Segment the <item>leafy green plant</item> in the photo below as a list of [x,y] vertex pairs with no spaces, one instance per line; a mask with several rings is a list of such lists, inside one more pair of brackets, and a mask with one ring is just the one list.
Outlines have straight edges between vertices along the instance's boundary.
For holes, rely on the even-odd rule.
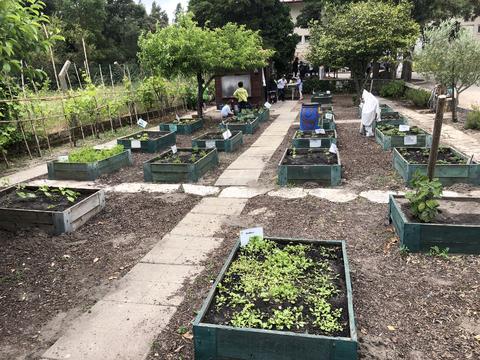
[[405,97],[406,99],[411,101],[418,107],[422,108],[426,108],[428,107],[428,103],[431,95],[428,91],[421,89],[414,89],[408,88],[405,93]]
[[59,192],[61,196],[65,197],[69,202],[74,203],[80,195],[80,193],[68,188],[59,187],[59,188],[55,190]]
[[428,177],[417,172],[414,176],[412,183],[413,191],[407,192],[406,197],[410,203],[410,210],[415,217],[422,222],[428,223],[434,220],[438,213],[439,202],[436,199],[440,198],[442,194],[442,185],[438,179],[430,181]]
[[394,80],[389,82],[381,87],[379,92],[380,96],[388,98],[393,98],[397,99],[402,97],[404,95],[405,91],[405,82],[402,80]]
[[399,251],[401,256],[403,257],[407,256],[410,252],[409,248],[407,246],[403,245],[401,245]]
[[84,147],[80,149],[71,152],[68,157],[68,162],[73,163],[89,163],[103,160],[110,157],[120,154],[124,151],[123,145],[117,145],[110,149],[106,149],[98,150],[90,146]]
[[442,258],[443,259],[448,259],[449,257],[448,253],[449,253],[449,247],[442,249],[437,246],[432,246],[434,247],[431,247],[428,253],[429,256]]
[[425,134],[425,132],[421,129],[415,126],[410,127],[409,131],[407,131],[403,132],[399,130],[399,126],[392,125],[388,124],[378,124],[377,127],[384,135],[389,136],[397,136],[414,135]]
[[478,106],[473,106],[471,111],[468,112],[465,124],[465,129],[480,130],[480,107]]
[[37,198],[37,197],[34,192],[32,192],[26,189],[26,185],[22,184],[20,184],[16,186],[16,195],[20,198],[24,200],[31,200]]

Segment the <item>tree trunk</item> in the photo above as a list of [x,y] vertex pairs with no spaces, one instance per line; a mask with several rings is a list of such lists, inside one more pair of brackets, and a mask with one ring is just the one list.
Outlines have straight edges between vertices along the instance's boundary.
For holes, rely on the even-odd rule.
[[403,55],[403,61],[402,72],[401,76],[404,81],[409,83],[412,79],[412,51],[408,51],[410,52],[405,52]]
[[374,62],[372,68],[373,73],[372,76],[372,80],[375,79],[379,79],[380,71],[380,63],[376,62]]
[[197,99],[197,114],[199,118],[203,117],[203,91],[204,93],[203,79],[202,74],[198,73],[197,76],[197,84],[198,88]]

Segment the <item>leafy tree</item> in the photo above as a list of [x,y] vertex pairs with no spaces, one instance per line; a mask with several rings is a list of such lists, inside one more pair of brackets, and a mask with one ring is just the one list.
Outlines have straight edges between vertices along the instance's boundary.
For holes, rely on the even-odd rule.
[[265,46],[275,50],[275,54],[272,59],[275,63],[276,68],[280,72],[287,72],[294,55],[296,47],[299,41],[299,37],[293,33],[294,29],[294,25],[290,15],[290,11],[288,6],[278,0],[251,0],[247,1],[229,0],[190,0],[189,5],[189,10],[193,12],[198,23],[202,26],[207,26],[211,28],[221,27],[230,22],[244,25],[249,29],[256,31],[260,31]]
[[321,19],[321,16],[325,6],[326,0],[304,0],[304,6],[297,18],[297,27],[308,28],[308,26],[311,21],[317,21]]
[[178,22],[180,18],[185,12],[181,3],[178,3],[175,10],[174,15],[174,23],[176,23]]
[[151,8],[150,19],[154,25],[152,29],[153,30],[155,29],[155,25],[157,22],[160,27],[164,27],[168,26],[168,17],[167,13],[163,10],[161,8],[159,5],[158,6],[154,0]]
[[411,4],[403,1],[397,5],[387,2],[381,2],[373,0],[363,2],[351,3],[343,7],[329,8],[324,17],[323,23],[317,22],[311,27],[311,48],[307,58],[316,65],[329,65],[333,67],[349,67],[352,73],[352,77],[355,83],[357,94],[360,98],[367,79],[366,74],[368,64],[382,59],[395,58],[398,52],[407,49],[414,44],[418,36],[419,30],[418,24],[411,19]]
[[480,44],[467,29],[461,28],[457,22],[447,21],[440,24],[438,27],[429,29],[425,33],[426,43],[423,49],[417,53],[414,59],[414,64],[417,71],[428,77],[433,77],[437,82],[446,87],[451,87],[455,90],[453,96],[452,121],[457,122],[457,107],[460,94],[475,84],[480,84]]
[[202,101],[204,91],[214,78],[215,74],[227,71],[238,70],[248,70],[265,66],[268,58],[272,55],[272,51],[263,49],[261,37],[257,33],[242,26],[230,23],[221,28],[212,29],[202,28],[192,19],[192,14],[189,13],[180,17],[177,24],[171,25],[163,29],[158,28],[156,32],[142,35],[139,40],[140,52],[138,56],[142,65],[156,75],[168,77],[172,77],[180,75],[197,77],[197,105],[198,115],[202,117]]

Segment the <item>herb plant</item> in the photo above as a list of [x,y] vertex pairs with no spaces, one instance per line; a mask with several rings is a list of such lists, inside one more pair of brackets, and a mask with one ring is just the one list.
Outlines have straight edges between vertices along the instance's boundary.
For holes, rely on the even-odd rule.
[[97,150],[92,147],[84,147],[78,150],[71,152],[68,157],[68,162],[73,163],[89,163],[103,160],[110,157],[120,154],[124,151],[123,145],[116,145],[114,148],[108,149]]
[[410,210],[415,217],[422,222],[427,223],[433,221],[438,214],[439,203],[436,199],[440,198],[442,194],[442,185],[438,179],[430,181],[428,177],[417,172],[412,180],[412,184],[414,191],[407,192],[406,197],[410,203]]

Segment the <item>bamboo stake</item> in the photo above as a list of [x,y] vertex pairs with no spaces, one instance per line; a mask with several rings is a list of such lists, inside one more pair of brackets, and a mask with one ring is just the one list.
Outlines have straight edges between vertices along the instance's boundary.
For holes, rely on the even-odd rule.
[[[30,121],[37,147],[38,152],[40,157],[44,157],[43,156],[36,131],[36,129],[34,123],[32,119],[32,114],[28,108],[27,106],[26,111],[27,109],[28,118]],[[23,61],[22,59],[21,62],[21,76],[22,90],[24,98],[25,99],[27,98],[26,93],[25,86],[25,82],[23,68],[24,68]],[[30,105],[32,104],[30,101]]]
[[111,82],[113,93],[115,90],[115,89],[113,77],[111,65],[109,63],[109,69]]
[[[41,120],[43,127],[47,143],[48,148],[50,155],[52,155],[52,151],[49,138],[48,133],[46,126],[45,120],[46,120],[44,113],[41,106],[39,107],[41,116]],[[38,97],[38,90],[36,85],[34,81],[32,81],[33,86],[34,90]]]
[[83,89],[83,88],[80,76],[79,75],[78,69],[77,68],[76,63],[73,63],[77,78],[79,82],[79,85],[80,89],[84,90]]
[[83,37],[82,36],[82,41],[84,54],[85,60],[85,66],[88,77],[91,79],[91,76],[89,67],[87,54],[85,41]]
[[105,87],[104,79],[103,76],[101,64],[99,64],[99,67],[101,79],[102,86]]
[[[57,87],[57,90],[60,90],[60,86],[57,72],[55,63],[53,50],[51,46],[49,44],[49,51],[55,78]],[[42,24],[42,25],[46,38],[49,39],[49,35],[47,30],[45,24]]]

